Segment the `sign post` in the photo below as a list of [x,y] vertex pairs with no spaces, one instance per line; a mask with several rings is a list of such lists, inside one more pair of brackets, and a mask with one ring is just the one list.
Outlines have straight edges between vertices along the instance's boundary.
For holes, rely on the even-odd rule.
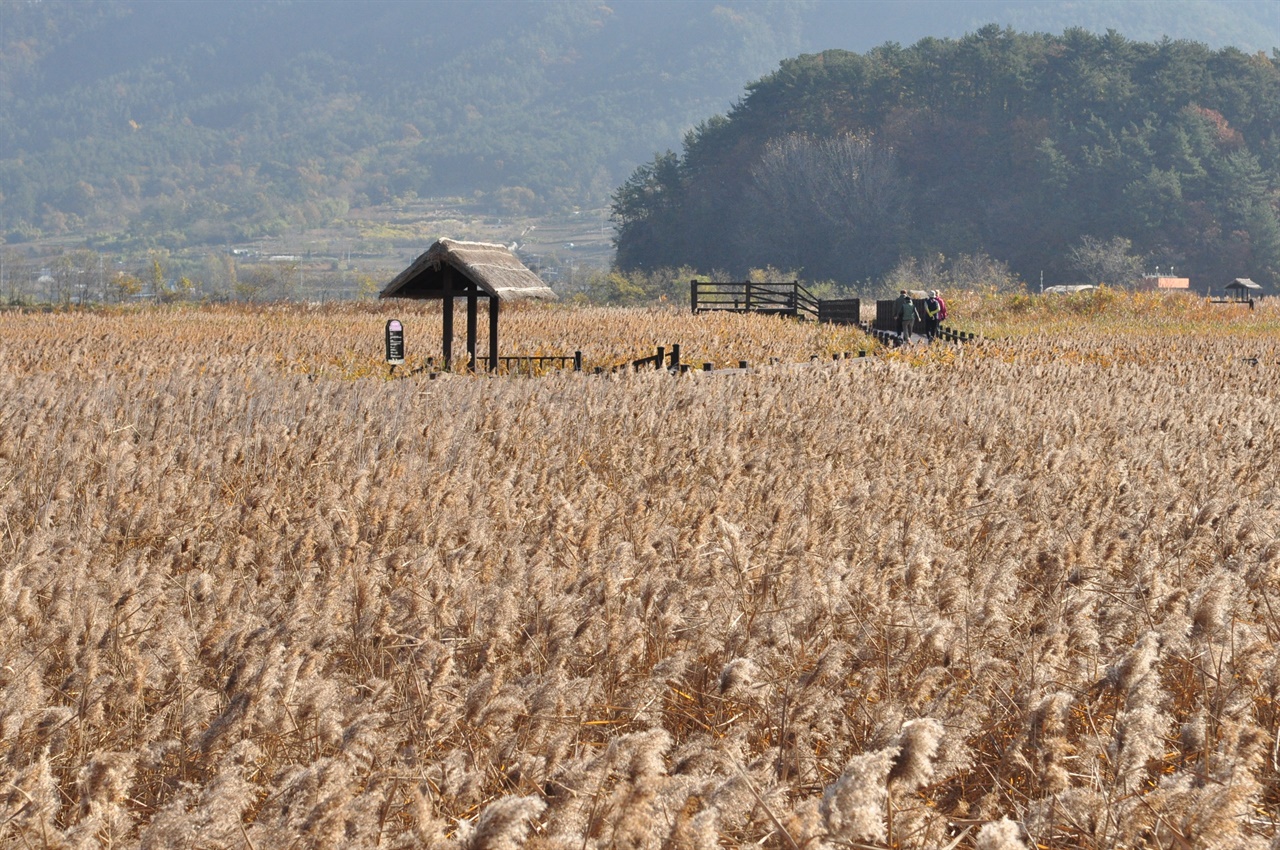
[[404,336],[402,323],[396,319],[387,320],[385,331],[386,351],[386,360],[393,376],[396,365],[404,365]]

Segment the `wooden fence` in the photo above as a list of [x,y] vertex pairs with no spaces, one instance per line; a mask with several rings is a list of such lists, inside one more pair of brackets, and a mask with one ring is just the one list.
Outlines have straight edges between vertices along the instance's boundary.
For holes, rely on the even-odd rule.
[[[899,326],[896,308],[897,300],[876,300],[876,314],[874,322],[874,328],[883,331],[891,331],[895,333],[899,332]],[[922,320],[926,315],[926,307],[927,299],[913,299],[916,310]]]
[[693,280],[691,284],[691,307],[694,314],[710,311],[722,311],[742,313],[752,312],[818,319],[819,301],[797,281],[789,282],[745,282],[711,283]]
[[[514,356],[498,356],[497,361],[497,371],[509,374],[540,374],[550,369],[571,369],[576,372],[581,372],[583,368],[583,356],[580,350],[570,355]],[[478,365],[489,366],[491,358],[479,355],[476,359]]]
[[609,368],[598,366],[594,370],[597,375],[606,372],[616,372],[629,369],[638,371],[643,368],[665,369],[678,372],[682,370],[681,357],[681,348],[678,343],[668,348],[664,346],[658,346],[654,355],[637,358]]
[[818,301],[818,321],[822,323],[861,325],[861,301],[857,298],[852,299],[823,299]]

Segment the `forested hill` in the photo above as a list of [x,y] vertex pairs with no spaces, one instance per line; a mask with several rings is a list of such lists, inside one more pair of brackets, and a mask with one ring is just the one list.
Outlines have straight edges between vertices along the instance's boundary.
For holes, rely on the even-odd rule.
[[881,277],[903,257],[988,253],[1027,280],[1071,281],[1070,253],[1086,236],[1102,243],[1128,238],[1137,257],[1216,288],[1237,275],[1280,284],[1280,54],[1250,53],[1184,41],[1134,42],[1114,33],[1100,36],[1072,29],[1060,36],[1021,34],[991,25],[959,40],[925,39],[907,48],[887,44],[863,54],[834,50],[784,61],[778,71],[749,86],[747,95],[728,115],[708,120],[687,138],[682,154],[665,153],[636,171],[615,196],[614,214],[620,226],[618,262],[626,270],[669,264],[742,272],[767,265],[801,270],[806,278],[852,281]]

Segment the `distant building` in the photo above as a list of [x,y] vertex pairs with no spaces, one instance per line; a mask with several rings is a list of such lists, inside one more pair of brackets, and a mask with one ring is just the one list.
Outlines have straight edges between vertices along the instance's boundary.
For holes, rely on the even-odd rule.
[[1137,288],[1141,291],[1172,290],[1190,290],[1190,278],[1156,275],[1144,275]]
[[1042,294],[1067,295],[1095,290],[1096,286],[1085,284],[1078,284],[1076,285],[1057,285],[1046,287],[1042,290]]

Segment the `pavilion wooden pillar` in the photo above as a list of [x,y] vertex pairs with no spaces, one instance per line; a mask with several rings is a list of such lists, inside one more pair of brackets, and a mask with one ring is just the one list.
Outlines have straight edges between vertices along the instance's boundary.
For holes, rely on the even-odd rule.
[[466,340],[468,360],[468,370],[472,372],[476,371],[477,327],[477,311],[478,299],[477,295],[478,285],[472,281],[467,288],[467,335]]
[[454,299],[454,269],[446,263],[443,269],[443,310],[442,333],[442,353],[445,371],[451,371],[452,354]]
[[496,370],[498,363],[498,331],[499,309],[500,300],[496,295],[490,294],[489,299],[489,333],[488,337],[489,351],[489,370]]

